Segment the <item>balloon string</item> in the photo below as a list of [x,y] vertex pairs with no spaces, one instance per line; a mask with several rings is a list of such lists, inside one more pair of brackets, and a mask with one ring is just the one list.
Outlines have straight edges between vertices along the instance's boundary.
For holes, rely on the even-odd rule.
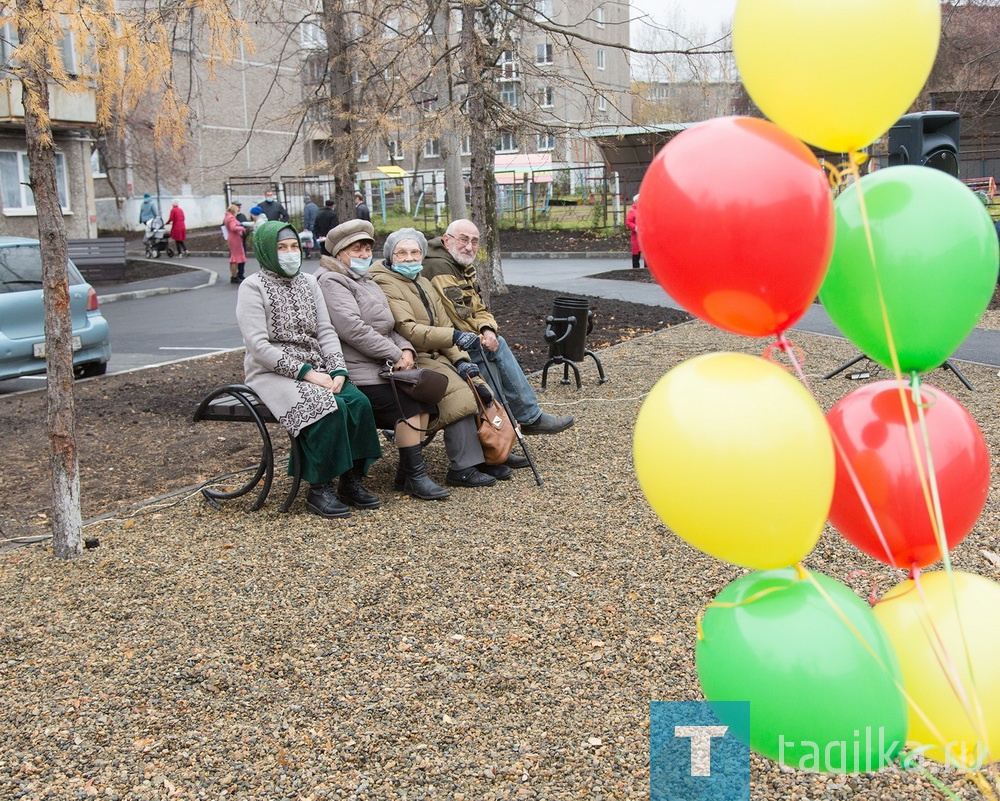
[[903,569],[896,561],[894,554],[883,531],[865,490],[855,469],[836,433],[831,428],[830,432],[832,441],[839,458],[839,462],[844,468],[861,503],[868,520],[872,527],[891,567],[898,569]]
[[[991,785],[989,781],[981,771],[975,771],[970,774],[974,782],[988,801],[998,801],[998,797],[995,785]],[[994,781],[996,781],[996,764],[992,763],[989,767],[990,774],[993,774]]]
[[[932,529],[937,542],[944,569],[950,577],[952,571],[939,492],[930,444],[930,438],[926,423],[925,409],[932,407],[937,399],[934,393],[927,391],[929,401],[923,402],[922,395],[925,390],[918,374],[914,373],[911,378],[911,398],[916,408],[923,448],[923,460],[912,423],[909,406],[906,402],[905,396],[901,397],[907,424],[907,431]],[[923,468],[926,462],[926,474]]]
[[[927,768],[920,764],[911,761],[910,764],[914,766],[924,779],[928,781],[945,796],[953,801],[961,801],[961,797],[951,790],[939,779],[932,774]],[[992,796],[987,797],[992,801],[996,797]]]
[[810,581],[821,597],[825,600],[835,613],[861,643],[878,665],[888,676],[909,706],[921,719],[934,737],[944,743],[944,738],[935,725],[907,691],[902,682],[897,676],[883,661],[833,599],[817,581],[812,573],[804,572],[805,580]]
[[[934,655],[954,694],[961,704],[967,719],[974,729],[979,740],[976,746],[985,748],[987,754],[992,755],[985,718],[975,674],[965,625],[958,614],[958,595],[953,573],[948,571],[947,576],[966,665],[969,673],[969,692],[964,686],[956,666],[938,630],[929,614],[920,618],[925,635],[932,644]],[[929,608],[918,570],[913,577],[915,585],[925,609]]]
[[[787,338],[784,331],[778,333],[775,342],[766,348],[762,357],[767,360],[777,364],[771,355],[775,347],[787,356],[791,363],[792,369],[808,391],[812,394],[811,388],[802,366],[804,359],[804,352],[800,347]],[[786,369],[784,365],[779,365]]]

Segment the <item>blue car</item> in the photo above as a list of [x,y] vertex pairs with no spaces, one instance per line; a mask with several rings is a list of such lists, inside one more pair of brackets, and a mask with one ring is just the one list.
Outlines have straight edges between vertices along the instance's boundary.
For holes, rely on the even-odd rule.
[[[46,372],[45,351],[45,315],[44,311],[41,254],[38,240],[18,237],[0,236],[0,380]],[[111,354],[108,323],[98,309],[97,294],[70,261],[67,266],[73,332],[74,366],[77,377],[97,376],[105,374]]]

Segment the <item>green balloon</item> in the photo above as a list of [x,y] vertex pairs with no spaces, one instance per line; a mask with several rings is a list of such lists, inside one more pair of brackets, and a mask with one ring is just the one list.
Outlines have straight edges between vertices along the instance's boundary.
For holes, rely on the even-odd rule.
[[[976,327],[992,296],[998,275],[998,240],[991,218],[978,197],[957,179],[931,167],[903,166],[879,170],[849,187],[835,201],[835,243],[830,265],[819,295],[833,322],[864,354],[891,369],[891,351],[876,287],[881,285],[891,332],[902,373],[925,372],[941,365]],[[865,211],[871,232],[874,266],[866,232]]]
[[[885,633],[869,606],[845,586],[821,574],[809,571],[809,578],[801,576],[794,567],[747,574],[728,585],[705,611],[696,652],[696,666],[703,691],[709,702],[750,701],[750,747],[758,753],[796,769],[834,773],[878,771],[894,759],[906,744],[907,710],[898,661]],[[723,708],[717,715],[726,724]]]

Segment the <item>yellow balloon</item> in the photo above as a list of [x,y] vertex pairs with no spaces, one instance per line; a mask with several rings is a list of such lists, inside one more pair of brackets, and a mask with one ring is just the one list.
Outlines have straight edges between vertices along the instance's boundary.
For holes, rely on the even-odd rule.
[[925,83],[935,59],[940,36],[941,18],[939,0],[838,0],[837,4],[807,0],[738,0],[733,23],[734,54],[744,84],[751,98],[773,123],[812,145],[837,153],[858,150],[884,134],[910,106]]
[[687,360],[661,377],[642,405],[634,430],[633,454],[636,472],[644,494],[661,520],[688,543],[720,559],[755,569],[772,569],[797,563],[812,549],[822,531],[832,500],[835,466],[831,436],[822,411],[802,384],[775,364],[744,354],[714,353]]
[[954,594],[946,573],[939,571],[920,574],[920,592],[913,580],[904,581],[889,591],[873,610],[887,633],[899,660],[905,689],[910,698],[908,741],[916,751],[931,759],[956,767],[975,767],[1000,759],[1000,636],[1000,584],[974,574],[953,571]]

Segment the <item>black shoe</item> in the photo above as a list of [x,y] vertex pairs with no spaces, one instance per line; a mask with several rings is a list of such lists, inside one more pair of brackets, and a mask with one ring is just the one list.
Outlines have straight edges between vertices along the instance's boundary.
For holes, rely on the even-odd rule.
[[534,422],[530,424],[521,424],[522,433],[527,435],[546,434],[554,434],[565,430],[574,425],[575,419],[571,416],[556,416],[545,413],[541,413],[543,414]]
[[521,456],[512,452],[504,463],[508,467],[512,469],[522,469],[530,466],[530,462],[525,456]]
[[494,485],[497,480],[494,476],[483,473],[475,466],[459,470],[449,469],[446,475],[446,483],[452,486],[467,487],[485,487]]
[[502,480],[509,480],[513,475],[513,469],[503,464],[491,465],[483,463],[476,467],[482,473],[492,476],[497,479]]
[[381,501],[379,497],[365,489],[361,482],[361,471],[357,468],[353,468],[339,477],[337,494],[342,502],[360,509],[373,509],[381,506]]
[[397,472],[397,478],[402,477],[399,488],[404,490],[412,496],[422,500],[442,500],[450,496],[450,492],[437,484],[430,478],[427,472],[420,445],[399,448],[399,468]]
[[238,277],[234,276],[230,279],[231,284],[236,284],[240,283],[240,279]]
[[337,496],[329,484],[313,485],[310,489],[306,501],[307,511],[325,518],[343,518],[351,516],[351,510]]

